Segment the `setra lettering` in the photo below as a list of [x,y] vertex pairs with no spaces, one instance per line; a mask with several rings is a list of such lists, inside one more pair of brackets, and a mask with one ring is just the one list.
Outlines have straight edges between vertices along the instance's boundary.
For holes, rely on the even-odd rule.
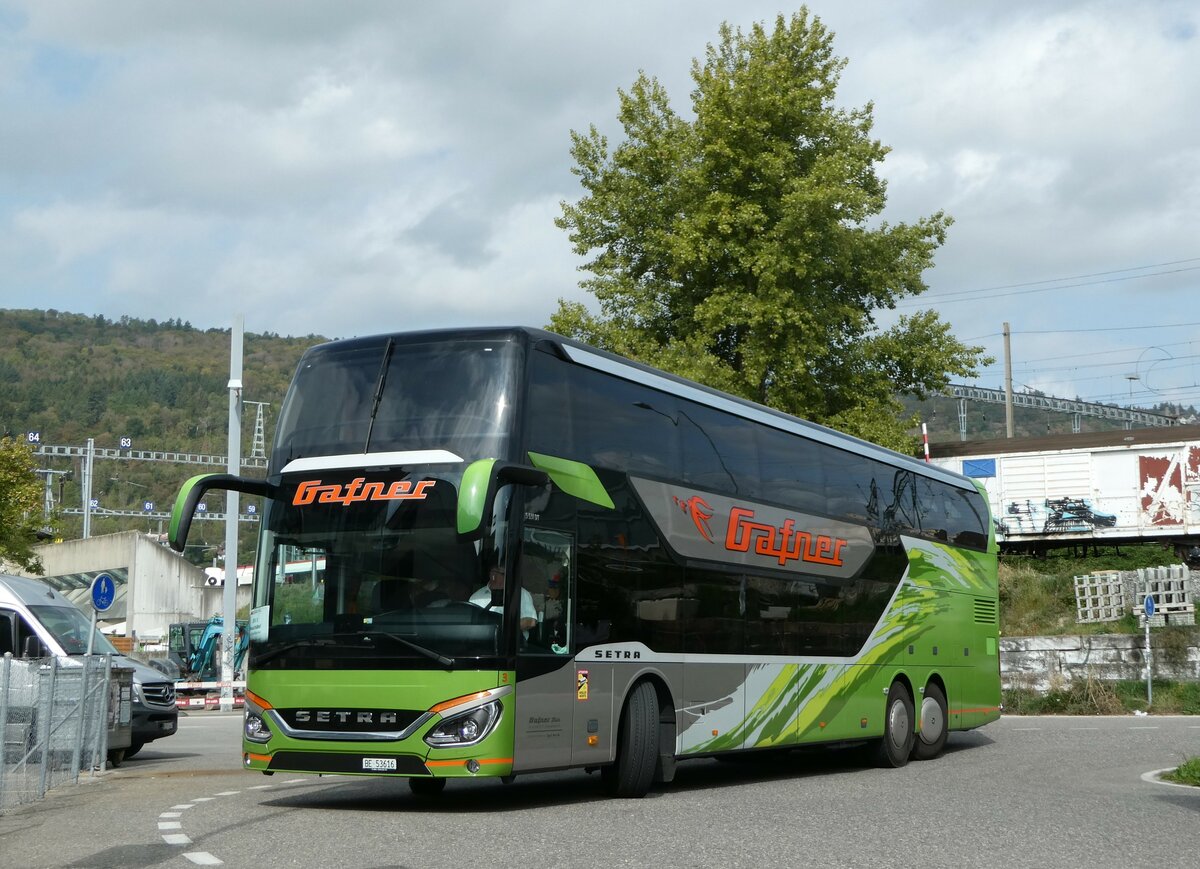
[[640,651],[636,650],[606,649],[598,649],[593,652],[596,659],[641,659]]

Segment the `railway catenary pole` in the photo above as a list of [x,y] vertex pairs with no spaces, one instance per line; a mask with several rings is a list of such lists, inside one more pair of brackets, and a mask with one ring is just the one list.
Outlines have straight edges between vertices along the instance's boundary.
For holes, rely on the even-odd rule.
[[[239,492],[229,489],[226,494],[226,525],[224,570],[221,685],[219,707],[223,712],[233,710],[233,688],[236,635],[236,597],[237,593]],[[228,471],[230,475],[240,474],[240,443],[241,425],[243,318],[238,314],[231,329],[230,377],[229,384]]]
[[1010,342],[1011,336],[1010,323],[1003,322],[1003,331],[1005,366],[1005,389],[1006,399],[1005,404],[1006,438],[1014,438],[1013,396],[1011,350]]

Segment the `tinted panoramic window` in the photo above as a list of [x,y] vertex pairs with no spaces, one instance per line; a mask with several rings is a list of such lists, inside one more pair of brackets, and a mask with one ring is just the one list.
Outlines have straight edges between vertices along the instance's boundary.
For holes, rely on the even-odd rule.
[[871,526],[886,535],[907,534],[929,537],[975,548],[986,546],[986,509],[978,495],[911,470],[803,437],[566,361],[545,352],[535,352],[531,366],[526,436],[532,450],[585,462],[596,467],[680,481],[697,488],[747,499],[771,502],[790,509],[849,520]]
[[578,643],[584,646],[595,643],[637,641],[663,652],[682,651],[682,627],[687,605],[682,584],[682,569],[673,561],[623,475],[603,471],[599,474],[615,505],[611,510],[579,503],[577,543],[579,567],[577,581],[579,610]]
[[387,338],[315,348],[304,356],[283,405],[272,462],[273,471],[294,458],[345,453],[445,449],[467,459],[508,457],[508,438],[515,412],[518,352],[512,343],[501,340],[469,340],[417,343],[392,343]]

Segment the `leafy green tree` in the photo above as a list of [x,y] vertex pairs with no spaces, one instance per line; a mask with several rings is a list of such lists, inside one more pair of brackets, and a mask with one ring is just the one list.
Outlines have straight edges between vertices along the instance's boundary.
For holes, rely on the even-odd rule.
[[25,570],[41,574],[42,564],[33,550],[42,527],[42,492],[40,482],[35,471],[36,466],[31,447],[6,436],[0,440],[0,562],[14,564]]
[[599,312],[561,299],[549,328],[739,395],[899,449],[916,447],[897,395],[924,396],[948,383],[950,375],[970,377],[984,360],[981,347],[964,346],[932,310],[896,318],[882,329],[875,314],[927,289],[922,277],[952,220],[941,211],[909,224],[882,221],[887,186],[875,170],[889,149],[871,137],[873,106],[844,111],[833,104],[844,61],[833,54],[833,35],[805,9],[788,19],[779,15],[771,32],[757,24],[747,34],[723,25],[703,64],[693,61],[692,119],[676,115],[661,84],[643,73],[618,97],[625,140],[612,150],[593,124],[585,134],[573,131],[571,151],[585,194],[577,203],[564,203],[556,225],[566,230],[590,277],[581,284],[597,299]]

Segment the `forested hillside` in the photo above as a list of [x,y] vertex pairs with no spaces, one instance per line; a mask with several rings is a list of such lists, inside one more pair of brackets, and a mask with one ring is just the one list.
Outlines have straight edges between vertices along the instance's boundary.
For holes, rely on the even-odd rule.
[[[931,442],[960,441],[959,400],[949,396],[934,396],[922,402],[911,398],[901,399],[907,413],[917,413],[928,426]],[[1018,406],[1014,408],[1014,437],[1035,437],[1053,434],[1067,434],[1072,432],[1074,423],[1073,414],[1052,412]],[[1005,407],[1001,404],[967,402],[966,425],[966,439],[972,441],[1006,437]],[[1194,407],[1168,403],[1160,403],[1152,406],[1140,406],[1136,408],[1179,418],[1184,421],[1194,421],[1198,413]],[[1105,431],[1125,428],[1122,422],[1087,416],[1081,417],[1081,430],[1087,432]],[[1076,396],[1058,396],[1072,399]]]
[[[199,330],[179,320],[145,321],[124,317],[117,321],[55,311],[0,310],[0,431],[21,438],[35,430],[45,445],[82,446],[92,437],[97,447],[118,448],[121,438],[131,438],[134,449],[224,455],[227,443],[230,330]],[[139,511],[148,500],[160,511],[169,510],[181,483],[204,468],[153,462],[106,460],[96,463],[92,494],[103,509]],[[269,449],[281,400],[302,351],[326,338],[313,335],[297,338],[248,333],[244,335],[243,400],[268,403],[264,416],[266,444]],[[957,400],[934,397],[925,402],[906,401],[906,412],[920,412],[934,442],[959,440]],[[82,503],[81,477],[78,459],[42,459],[39,467],[61,473],[50,475],[56,507],[79,508]],[[1017,408],[1015,414],[1017,436],[1071,431],[1071,416]],[[968,404],[968,439],[1004,436],[1003,406]],[[225,531],[218,522],[197,522],[188,556],[198,563],[210,560]],[[93,516],[92,534],[129,530],[158,531],[160,522],[143,517]],[[243,414],[242,453],[251,453],[256,408],[249,404]],[[82,517],[63,515],[56,527],[65,538],[80,536]],[[1121,425],[1088,418],[1082,423],[1089,432]],[[244,529],[241,558],[248,559],[254,528]],[[1194,408],[1163,407],[1155,410],[1195,415]],[[224,509],[217,494],[210,509]]]
[[[53,311],[0,310],[0,431],[23,439],[28,432],[39,431],[42,445],[81,446],[92,437],[97,447],[117,448],[121,437],[131,437],[134,449],[225,455],[227,444],[230,330],[199,330],[177,319],[160,322],[122,318],[118,321]],[[96,462],[92,494],[104,509],[139,510],[145,501],[153,501],[158,509],[169,509],[181,482],[202,469],[165,463],[113,460]],[[295,338],[245,333],[243,361],[243,400],[268,403],[264,418],[268,449],[275,419],[288,382],[304,349],[327,339],[317,336]],[[81,478],[78,460],[46,459],[38,466],[71,474],[53,474],[52,488],[59,507],[81,507]],[[158,523],[140,517],[110,518],[95,516],[92,522],[93,535],[132,529],[156,531]],[[223,539],[218,523],[197,523],[197,563],[212,558],[201,551],[208,542]],[[251,452],[256,407],[248,406],[243,415],[242,453]],[[63,516],[57,526],[65,538],[79,536],[81,517]]]

